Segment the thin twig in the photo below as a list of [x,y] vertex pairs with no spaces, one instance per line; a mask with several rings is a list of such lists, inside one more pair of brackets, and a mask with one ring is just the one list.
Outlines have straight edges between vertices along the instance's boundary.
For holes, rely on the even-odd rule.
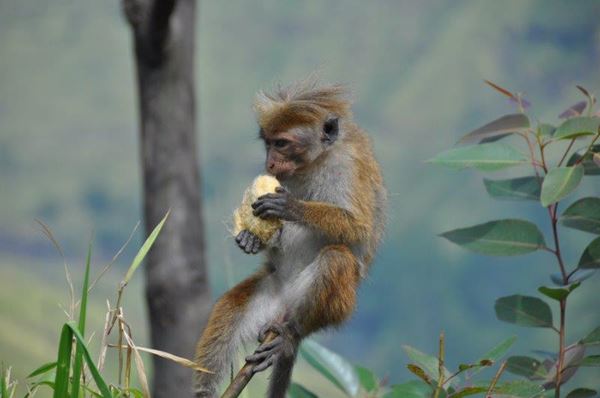
[[442,331],[439,338],[439,344],[438,367],[438,381],[437,386],[434,393],[434,398],[438,398],[443,386],[444,382],[444,361],[445,351],[444,332]]
[[486,398],[490,398],[493,391],[495,387],[507,365],[507,361],[504,361],[501,365],[494,377],[490,385],[486,394]]

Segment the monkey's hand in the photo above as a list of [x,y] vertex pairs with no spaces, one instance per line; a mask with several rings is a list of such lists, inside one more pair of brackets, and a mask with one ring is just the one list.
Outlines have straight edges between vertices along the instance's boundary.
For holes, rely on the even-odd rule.
[[[245,358],[247,362],[255,364],[253,370],[255,373],[260,372],[265,370],[275,363],[280,359],[294,359],[299,340],[299,335],[290,323],[282,323],[274,322],[266,325],[259,332],[258,340],[261,344],[252,355]],[[277,336],[265,343],[266,335],[271,332]]]
[[265,219],[276,218],[287,221],[300,221],[302,217],[302,205],[300,201],[292,197],[290,193],[282,187],[277,187],[275,193],[269,193],[258,198],[252,205],[254,217],[255,216]]
[[250,254],[256,254],[262,249],[263,245],[260,239],[254,234],[248,230],[244,230],[239,233],[235,239],[237,244],[245,253]]

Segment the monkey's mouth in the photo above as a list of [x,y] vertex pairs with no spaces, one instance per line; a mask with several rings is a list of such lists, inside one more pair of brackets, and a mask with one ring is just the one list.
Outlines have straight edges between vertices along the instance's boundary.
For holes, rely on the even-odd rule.
[[279,180],[283,180],[291,177],[295,174],[297,170],[297,166],[291,162],[284,163],[277,164],[277,165],[271,169],[267,169],[268,174],[272,175]]

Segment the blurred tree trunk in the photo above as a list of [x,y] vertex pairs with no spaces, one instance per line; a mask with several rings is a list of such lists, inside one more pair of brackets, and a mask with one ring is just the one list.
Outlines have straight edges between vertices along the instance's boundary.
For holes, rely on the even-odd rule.
[[[210,307],[209,291],[204,253],[204,241],[201,209],[199,168],[196,151],[195,128],[194,61],[195,29],[195,0],[123,0],[124,13],[131,27],[134,39],[140,116],[140,142],[144,192],[143,196],[146,233],[150,232],[170,208],[171,214],[148,257],[146,268],[146,291],[150,322],[151,343],[154,348],[189,358],[193,357],[195,343],[206,321]],[[154,356],[153,396],[157,398],[192,397],[192,373],[188,369]]]

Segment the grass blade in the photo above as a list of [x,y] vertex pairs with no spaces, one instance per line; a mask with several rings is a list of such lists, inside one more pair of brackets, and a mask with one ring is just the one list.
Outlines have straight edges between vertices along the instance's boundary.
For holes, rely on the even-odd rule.
[[28,375],[27,378],[32,378],[39,375],[44,374],[55,368],[57,366],[57,362],[52,362],[44,364],[37,368]]
[[159,234],[162,228],[170,213],[170,209],[164,217],[154,229],[148,237],[134,258],[128,270],[124,279],[124,283],[127,284],[151,248]]
[[69,375],[70,367],[72,344],[72,333],[67,323],[63,327],[61,334],[57,359],[57,367],[55,381],[54,398],[63,398],[68,396]]
[[[82,337],[85,335],[85,330],[88,295],[89,277],[92,247],[92,241],[89,242],[86,260],[86,265],[82,291],[82,295],[80,303],[80,312],[78,322],[78,329]],[[80,386],[82,366],[83,361],[82,356],[82,349],[80,345],[77,345],[73,372],[71,396],[73,398],[78,398]]]

